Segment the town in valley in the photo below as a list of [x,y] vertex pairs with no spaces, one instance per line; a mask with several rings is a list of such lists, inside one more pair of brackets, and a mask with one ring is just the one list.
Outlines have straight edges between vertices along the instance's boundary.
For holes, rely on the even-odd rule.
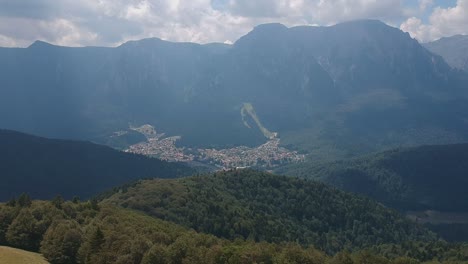
[[162,160],[174,162],[185,162],[187,163],[196,162],[212,166],[220,169],[224,169],[250,167],[272,168],[281,165],[300,162],[304,160],[305,156],[295,151],[291,151],[281,146],[279,138],[271,138],[265,143],[256,147],[239,146],[231,148],[222,149],[206,148],[190,148],[177,146],[176,142],[182,137],[178,136],[172,136],[166,137],[164,133],[158,134],[152,125],[144,125],[136,128],[132,127],[130,128],[141,133],[147,138],[147,141],[138,143],[130,146],[124,151],[149,156],[156,157]]

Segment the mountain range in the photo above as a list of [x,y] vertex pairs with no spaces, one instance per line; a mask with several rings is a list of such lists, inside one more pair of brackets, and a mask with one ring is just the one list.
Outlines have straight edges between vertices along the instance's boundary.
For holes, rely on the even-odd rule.
[[[468,97],[468,73],[466,69],[466,37],[458,36],[422,44],[400,30],[375,20],[360,20],[325,27],[301,26],[289,28],[280,24],[261,24],[231,45],[219,44],[174,43],[155,38],[128,42],[116,47],[63,47],[37,41],[27,48],[0,48],[0,245],[39,252],[52,264],[101,263],[260,263],[361,264],[468,263],[468,197],[466,193],[468,161]],[[202,164],[200,159],[185,159],[199,154],[211,163],[219,159],[226,164],[240,164],[236,160],[247,157],[251,165],[265,158],[283,176],[242,168],[229,169]],[[204,174],[184,164],[168,162],[128,152],[151,154],[153,150],[207,169],[218,168],[217,172]],[[282,160],[305,162],[283,166]]]
[[[174,43],[155,38],[128,42],[114,48],[92,47],[77,48],[61,47],[38,41],[27,48],[0,48],[0,127],[55,138],[90,140],[99,143],[108,143],[113,133],[143,124],[153,125],[159,133],[182,136],[178,144],[194,147],[223,147],[237,145],[253,146],[264,143],[267,139],[262,131],[277,132],[284,147],[309,153],[312,159],[334,159],[338,157],[348,157],[401,145],[455,143],[467,141],[468,119],[467,88],[468,74],[449,66],[442,57],[430,52],[406,33],[375,20],[364,20],[344,23],[328,27],[303,26],[288,28],[280,24],[259,25],[232,45],[214,44]],[[247,103],[257,115],[255,120],[249,115],[243,115],[243,108]]]

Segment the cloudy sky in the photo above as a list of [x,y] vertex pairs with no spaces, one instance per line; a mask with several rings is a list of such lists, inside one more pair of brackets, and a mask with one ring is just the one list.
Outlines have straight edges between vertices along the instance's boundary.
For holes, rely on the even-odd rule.
[[59,45],[74,46],[115,46],[129,40],[153,37],[174,41],[186,41],[202,43],[213,42],[233,42],[259,24],[271,22],[280,22],[288,26],[303,25],[313,25],[326,26],[349,20],[370,18],[382,20],[388,24],[408,32],[414,37],[423,42],[457,34],[468,34],[468,0],[0,0],[0,46],[9,47],[27,47],[36,39]]

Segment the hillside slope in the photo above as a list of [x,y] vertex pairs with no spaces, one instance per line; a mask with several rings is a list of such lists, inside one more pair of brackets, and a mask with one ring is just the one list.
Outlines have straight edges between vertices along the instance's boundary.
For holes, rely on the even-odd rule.
[[336,190],[320,183],[248,170],[234,170],[211,175],[169,180],[152,180],[142,181],[132,187],[123,189],[103,201],[104,204],[113,204],[145,212],[149,215],[186,226],[199,231],[230,239],[241,238],[258,241],[280,242],[285,241],[296,241],[304,245],[312,245],[328,252],[336,252],[343,249],[355,249],[383,243],[399,243],[409,240],[434,240],[433,234],[395,212],[384,207],[370,200]]
[[[295,243],[272,243],[237,240],[233,241],[218,238],[212,235],[199,233],[184,227],[130,210],[101,204],[99,205],[88,202],[55,201],[34,201],[28,205],[0,204],[0,244],[37,251],[43,254],[51,264],[77,263],[90,264],[152,264],[157,263],[228,264],[233,263],[246,264],[257,263],[280,264],[360,264],[364,263],[381,264],[413,264],[438,259],[440,263],[463,263],[468,260],[467,245],[450,244],[443,241],[424,242],[420,241],[409,241],[403,244],[375,246],[370,249],[355,252],[343,251],[331,257],[311,246],[303,247]],[[0,247],[0,262],[5,260],[1,254],[4,247]]]
[[464,212],[468,212],[468,194],[465,189],[468,184],[467,172],[468,168],[468,144],[456,144],[452,145],[439,145],[397,149],[357,159],[320,164],[310,163],[288,166],[277,171],[278,173],[318,180],[325,182],[345,190],[366,195],[389,206],[404,210],[434,210]]
[[7,130],[0,130],[0,181],[0,200],[6,200],[25,192],[36,198],[51,198],[59,194],[66,198],[70,198],[76,195],[85,199],[118,185],[139,179],[156,177],[171,178],[189,175],[193,170],[181,164],[169,163],[139,155],[121,152],[108,147],[87,142],[49,139],[38,137]]
[[50,263],[48,262],[44,259],[44,257],[39,254],[22,250],[17,249],[8,247],[0,246],[0,264],[46,264]]
[[302,259],[308,263],[322,263],[326,259],[326,255],[312,248],[304,249],[295,244],[283,245],[277,245],[264,243],[260,244],[242,241],[232,242],[209,235],[198,233],[178,225],[157,219],[129,210],[116,207],[102,206],[94,206],[88,202],[63,202],[59,204],[48,201],[34,201],[29,206],[23,207],[0,204],[0,212],[3,217],[0,220],[0,245],[8,245],[40,252],[53,264],[72,263],[94,264],[98,263],[109,264],[197,263],[249,263],[258,262],[271,263],[275,259],[281,263],[286,263],[297,258]]

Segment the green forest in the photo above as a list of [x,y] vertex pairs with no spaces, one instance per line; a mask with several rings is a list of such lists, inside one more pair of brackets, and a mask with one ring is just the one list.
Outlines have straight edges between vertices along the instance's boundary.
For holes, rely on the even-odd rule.
[[330,255],[311,244],[307,245],[284,241],[273,243],[238,238],[234,239],[219,238],[211,234],[205,234],[134,210],[126,209],[95,200],[81,201],[75,198],[71,201],[64,201],[60,196],[48,201],[31,200],[28,195],[23,194],[19,198],[0,205],[0,244],[23,249],[39,252],[52,264],[76,264],[80,263],[101,264],[118,264],[195,263],[259,263],[272,264],[276,263],[305,264],[404,264],[427,263],[468,263],[468,245],[460,244],[449,244],[441,240],[420,241],[410,240],[397,244],[383,244],[355,250],[343,250]]
[[[434,226],[431,230],[405,217],[400,211],[404,208],[464,208],[464,200],[454,204],[447,188],[453,188],[453,193],[463,197],[465,162],[468,150],[466,145],[434,146],[409,149],[399,149],[348,161],[320,164],[305,164],[281,168],[287,174],[301,177],[281,176],[248,169],[229,170],[185,177],[196,172],[190,168],[137,155],[124,153],[102,146],[84,142],[44,139],[10,131],[0,131],[4,135],[0,138],[2,158],[7,161],[0,164],[6,178],[1,188],[5,203],[0,203],[0,245],[41,253],[51,264],[106,263],[283,263],[368,264],[443,263],[468,263],[468,244],[446,242],[437,233],[449,234],[457,238],[466,231],[465,226]],[[440,200],[432,204],[418,198],[437,186],[442,188],[433,195]],[[363,190],[376,190],[368,193],[346,187],[346,180],[352,180]],[[450,177],[450,183],[441,183],[441,174]],[[429,170],[424,167],[429,163],[435,166]],[[52,193],[65,194],[54,198]],[[22,184],[29,181],[28,190]],[[33,200],[38,197],[50,200]],[[353,194],[340,189],[357,192]]]
[[207,175],[170,180],[158,179],[143,181],[130,188],[124,188],[102,202],[142,211],[155,217],[174,222],[199,231],[230,239],[240,238],[256,241],[280,242],[287,241],[297,242],[303,245],[313,245],[329,254],[345,249],[352,250],[385,243],[398,243],[408,240],[434,241],[436,236],[397,213],[369,199],[346,193],[319,183],[290,177],[280,176],[249,170],[234,170]]
[[317,180],[321,181],[347,191],[366,195],[389,206],[402,211],[409,210],[424,210],[457,211],[464,212],[468,211],[468,193],[466,189],[468,182],[467,172],[468,168],[468,144],[454,144],[452,145],[438,145],[396,149],[355,159],[322,163],[311,162],[287,166],[279,169],[275,172],[282,174]]

